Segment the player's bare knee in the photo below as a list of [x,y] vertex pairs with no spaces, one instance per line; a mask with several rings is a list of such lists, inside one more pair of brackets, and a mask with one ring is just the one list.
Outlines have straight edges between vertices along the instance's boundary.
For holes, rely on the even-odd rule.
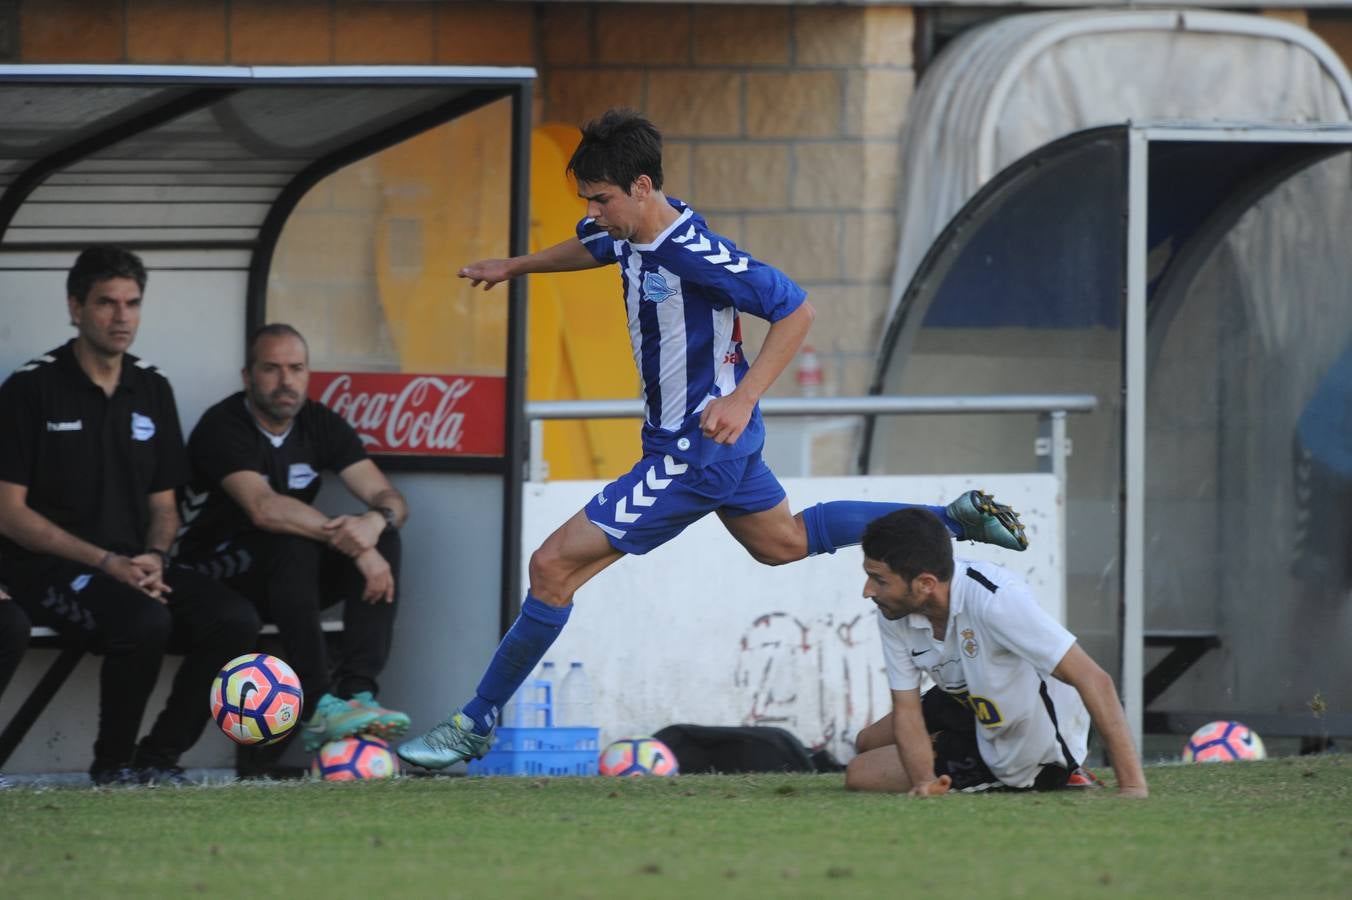
[[785,552],[779,547],[775,551],[764,555],[761,560],[764,564],[772,566],[781,566],[796,561],[797,558]]
[[764,565],[771,566],[783,565],[783,561],[775,555],[769,552],[756,548],[748,548],[748,551],[754,560]]
[[792,524],[776,537],[775,554],[779,565],[795,562],[804,559],[808,553],[808,545],[806,531],[798,520],[789,520]]
[[751,555],[760,563],[771,566],[779,566],[798,561],[806,556],[806,547],[799,545],[791,539],[784,539],[761,545],[750,549]]
[[528,569],[531,594],[548,605],[559,606],[567,605],[573,591],[568,582],[574,571],[573,567],[568,564],[546,544],[532,554]]

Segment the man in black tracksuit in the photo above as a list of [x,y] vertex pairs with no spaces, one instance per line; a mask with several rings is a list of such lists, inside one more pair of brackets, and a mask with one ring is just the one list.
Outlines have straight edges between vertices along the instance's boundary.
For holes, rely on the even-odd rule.
[[[266,620],[277,624],[286,658],[300,677],[306,700],[301,740],[308,751],[360,732],[390,738],[408,729],[408,715],[377,704],[378,678],[389,657],[396,607],[396,585],[401,547],[399,529],[408,515],[405,500],[367,455],[356,432],[346,420],[319,403],[307,402],[308,346],[291,325],[266,325],[251,336],[242,377],[245,389],[206,410],[187,444],[195,477],[183,497],[184,532],[175,558],[223,581],[256,603]],[[313,506],[324,470],[335,473],[347,489],[369,509],[361,515],[330,517]],[[321,627],[321,609],[343,603],[342,651],[331,668]],[[241,773],[268,774],[284,747],[280,744],[241,754]]]
[[[95,246],[81,253],[67,278],[68,310],[77,337],[20,367],[0,387],[0,419],[8,430],[0,448],[0,579],[34,623],[48,626],[104,656],[100,681],[99,723],[90,775],[95,784],[184,781],[178,757],[196,742],[209,718],[207,698],[213,676],[225,662],[253,648],[260,620],[245,598],[191,569],[169,564],[168,552],[179,526],[174,490],[187,480],[187,465],[173,392],[167,379],[151,364],[127,353],[139,325],[146,272],[138,256],[120,248]],[[137,743],[142,718],[166,651],[184,654],[165,707],[147,736]]]

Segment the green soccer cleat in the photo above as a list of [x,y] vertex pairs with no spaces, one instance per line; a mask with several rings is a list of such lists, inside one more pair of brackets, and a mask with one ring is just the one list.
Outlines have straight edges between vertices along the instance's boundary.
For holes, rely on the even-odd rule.
[[377,717],[373,723],[365,729],[365,733],[371,734],[388,741],[406,733],[410,724],[410,718],[406,713],[382,707],[376,702],[372,693],[368,691],[355,693],[347,705],[377,713]]
[[447,720],[440,723],[423,735],[412,738],[397,747],[397,755],[406,762],[431,769],[441,769],[460,762],[483,757],[488,751],[493,741],[493,734],[481,735],[473,733],[473,721],[461,712],[456,712]]
[[1009,506],[996,502],[993,497],[979,490],[969,490],[946,507],[946,513],[963,527],[963,534],[959,536],[959,540],[970,540],[993,544],[1018,552],[1027,549],[1028,543],[1024,527],[1015,511]]
[[316,751],[326,743],[340,740],[367,731],[380,716],[377,712],[362,706],[355,706],[331,694],[325,694],[320,699],[310,720],[302,725],[302,741],[304,749],[311,752]]

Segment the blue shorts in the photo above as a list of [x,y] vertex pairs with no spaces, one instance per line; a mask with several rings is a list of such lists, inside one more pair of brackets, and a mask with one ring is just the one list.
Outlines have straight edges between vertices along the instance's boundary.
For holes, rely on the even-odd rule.
[[718,509],[735,516],[765,511],[779,504],[787,494],[758,452],[752,455],[703,467],[682,463],[667,455],[653,454],[645,456],[632,470],[604,487],[585,507],[585,517],[607,534],[612,546],[622,552],[641,555],[665,543],[705,515]]

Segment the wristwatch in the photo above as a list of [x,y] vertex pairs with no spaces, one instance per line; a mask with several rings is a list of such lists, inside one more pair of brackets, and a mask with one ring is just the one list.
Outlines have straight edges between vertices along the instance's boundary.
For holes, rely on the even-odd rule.
[[386,530],[397,530],[397,516],[394,510],[387,506],[378,506],[371,508],[380,514],[386,520]]

